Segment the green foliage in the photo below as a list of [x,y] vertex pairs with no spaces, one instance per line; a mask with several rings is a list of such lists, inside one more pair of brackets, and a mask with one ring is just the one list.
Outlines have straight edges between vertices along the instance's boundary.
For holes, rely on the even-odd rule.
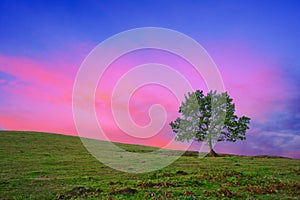
[[176,134],[176,139],[179,141],[187,141],[194,140],[200,142],[207,141],[211,148],[212,142],[227,141],[234,142],[237,140],[246,140],[246,130],[249,129],[250,118],[245,116],[239,117],[235,115],[235,105],[232,100],[226,92],[219,94],[215,91],[211,91],[205,96],[202,91],[198,90],[196,92],[188,93],[181,105],[179,109],[181,116],[174,121],[170,123],[171,128]]

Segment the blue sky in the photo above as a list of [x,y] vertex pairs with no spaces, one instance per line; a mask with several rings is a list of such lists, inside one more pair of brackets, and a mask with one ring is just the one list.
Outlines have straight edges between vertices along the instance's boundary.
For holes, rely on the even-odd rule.
[[299,1],[293,1],[199,1],[100,1],[51,1],[9,1],[1,0],[1,30],[1,51],[13,54],[15,47],[22,51],[48,51],[69,43],[84,41],[98,43],[110,36],[119,32],[138,27],[151,26],[165,27],[183,32],[199,41],[209,39],[216,39],[234,36],[244,38],[248,41],[282,54],[288,57],[294,57],[300,42],[299,35],[300,29],[297,23],[300,16],[299,11]]

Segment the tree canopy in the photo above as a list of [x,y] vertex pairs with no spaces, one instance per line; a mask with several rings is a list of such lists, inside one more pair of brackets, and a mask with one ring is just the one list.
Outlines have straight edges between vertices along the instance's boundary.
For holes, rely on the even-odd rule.
[[210,156],[217,156],[213,149],[213,143],[223,141],[235,142],[237,140],[246,140],[246,130],[249,129],[250,118],[245,116],[239,117],[235,115],[235,105],[232,98],[230,98],[227,92],[222,93],[218,93],[215,91],[211,91],[205,96],[202,91],[199,90],[189,93],[185,97],[185,101],[181,105],[179,109],[180,117],[170,123],[171,128],[176,135],[176,141],[187,141],[194,140],[200,142],[207,142],[210,148]]

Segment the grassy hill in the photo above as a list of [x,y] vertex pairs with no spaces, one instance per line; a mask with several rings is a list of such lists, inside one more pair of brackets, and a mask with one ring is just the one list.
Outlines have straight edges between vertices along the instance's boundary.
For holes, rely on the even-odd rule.
[[[105,166],[88,153],[82,144],[79,138],[75,137],[45,133],[29,132],[0,131],[0,199],[80,199],[84,198],[97,199],[214,199],[227,199],[231,198],[242,199],[300,199],[300,185],[299,181],[300,171],[300,160],[283,158],[261,157],[240,157],[236,156],[230,157],[204,158],[200,159],[191,153],[186,154],[190,156],[183,156],[171,165],[161,170],[143,174],[136,174],[120,172]],[[132,151],[146,152],[154,150],[154,148],[135,145],[129,145],[119,144],[122,148]]]

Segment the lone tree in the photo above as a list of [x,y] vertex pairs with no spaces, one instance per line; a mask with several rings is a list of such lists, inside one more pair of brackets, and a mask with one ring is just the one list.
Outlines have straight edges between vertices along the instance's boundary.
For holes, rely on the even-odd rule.
[[181,117],[170,123],[171,129],[175,132],[177,141],[187,141],[194,140],[200,142],[207,142],[210,149],[209,155],[213,157],[218,156],[213,149],[213,142],[226,141],[234,142],[237,140],[246,140],[246,130],[249,129],[248,125],[250,121],[250,117],[243,116],[239,118],[234,114],[235,110],[235,104],[231,102],[233,101],[226,92],[219,94],[215,91],[211,91],[205,96],[202,91],[198,90],[196,92],[188,93],[181,105],[178,112],[181,113]]

